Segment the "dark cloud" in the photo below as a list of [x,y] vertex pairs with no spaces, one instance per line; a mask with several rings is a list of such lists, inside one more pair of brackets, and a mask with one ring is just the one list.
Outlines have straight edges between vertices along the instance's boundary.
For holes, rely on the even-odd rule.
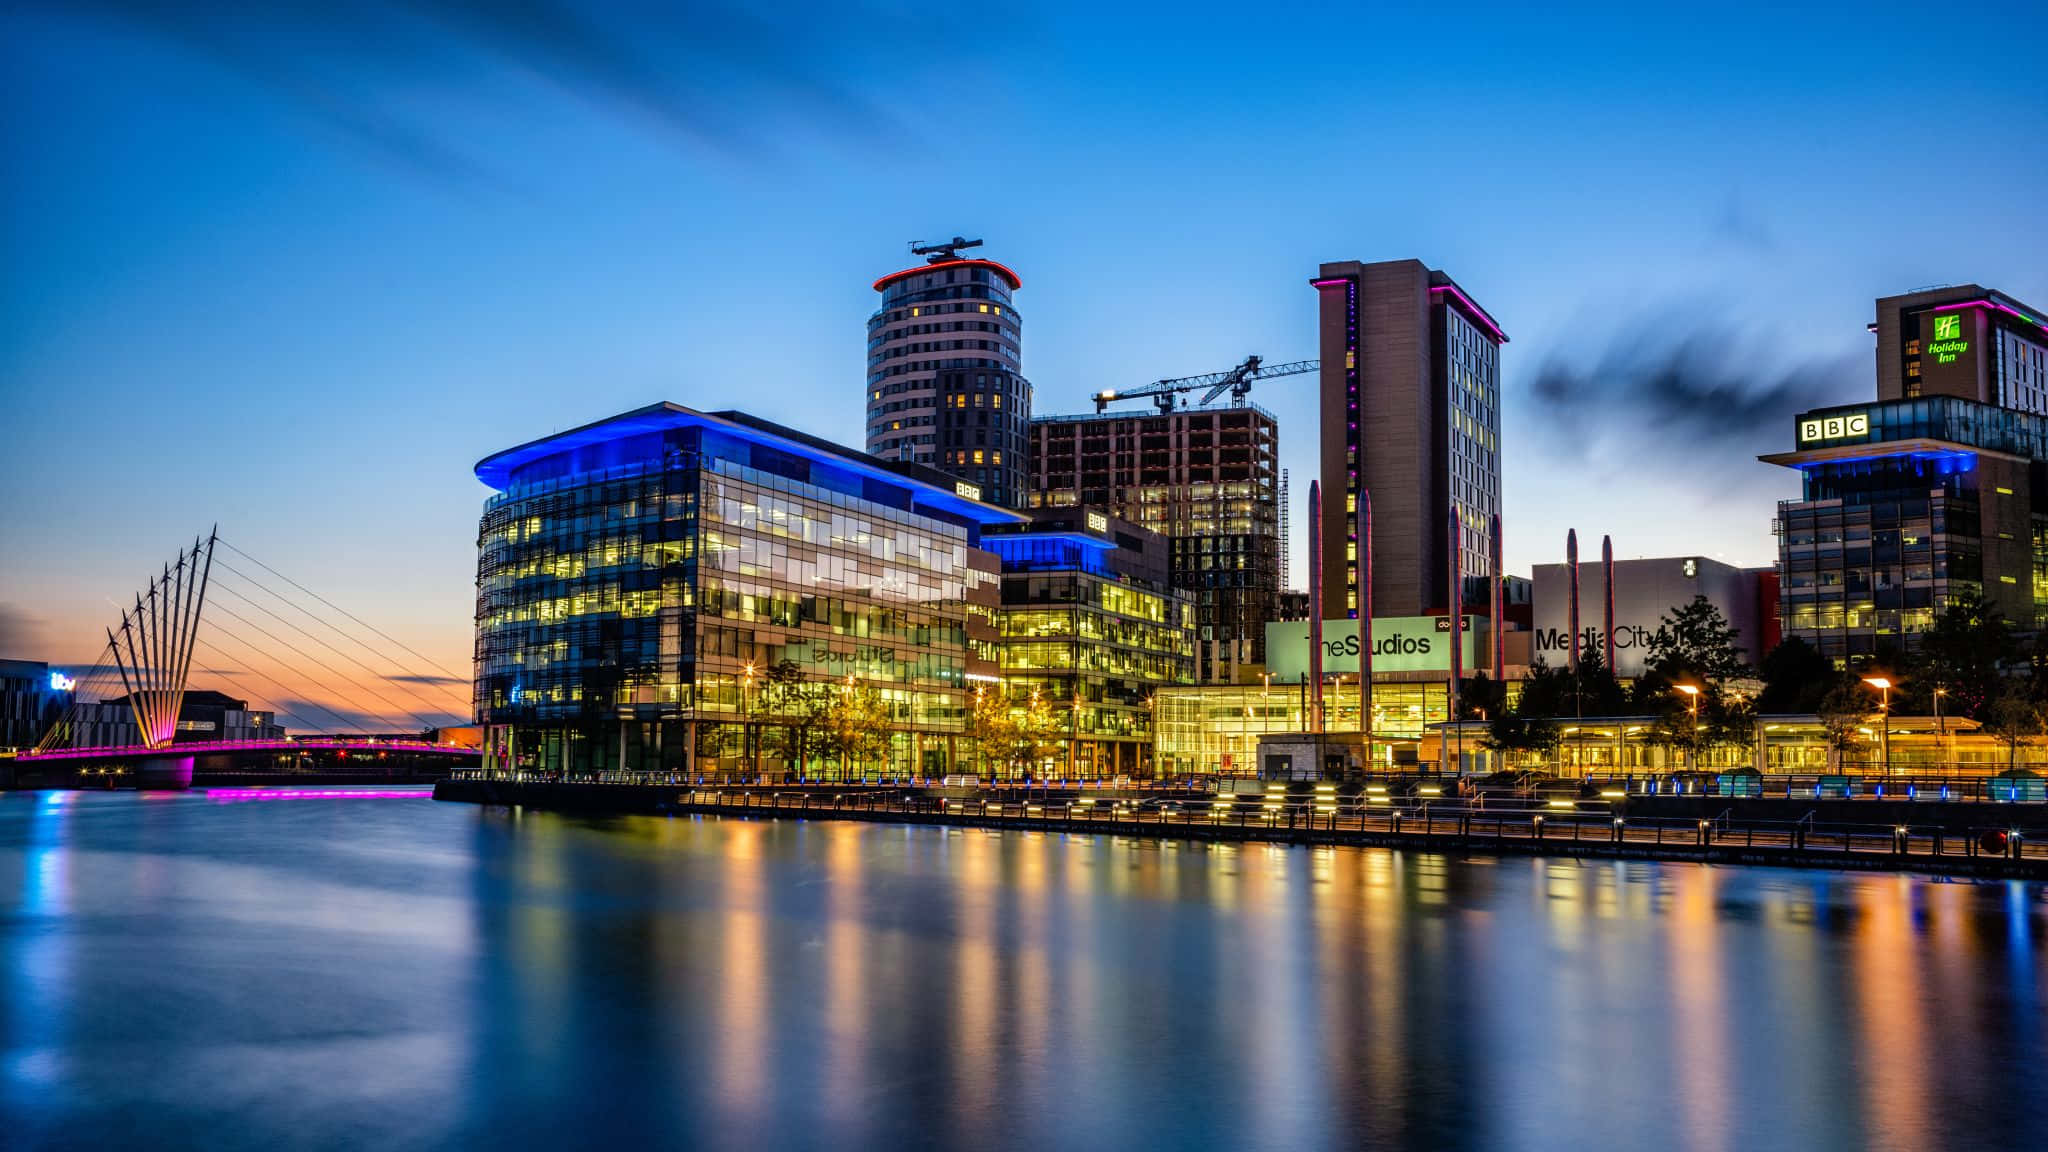
[[385,679],[394,683],[433,686],[459,686],[467,688],[471,683],[468,679],[437,675],[409,674],[387,675]]
[[420,731],[424,718],[442,725],[468,724],[468,718],[452,713],[422,712],[421,716],[404,713],[366,711],[335,702],[296,697],[272,701],[280,722],[296,733],[398,733]]
[[1749,466],[1754,455],[1790,447],[1792,416],[1808,408],[1853,401],[1869,388],[1867,355],[1792,359],[1725,329],[1690,327],[1669,318],[1645,318],[1618,331],[1601,350],[1551,354],[1538,369],[1527,390],[1541,420],[1549,424],[1549,452],[1639,462],[1644,452],[1679,453],[1683,459],[1708,470]]
[[0,601],[0,659],[46,660],[50,658],[43,648],[45,633],[42,621],[13,604]]
[[540,79],[594,105],[634,117],[683,142],[713,146],[730,155],[753,155],[799,126],[878,141],[893,135],[887,105],[921,74],[972,57],[1015,13],[1010,9],[851,0],[761,4],[737,0],[277,0],[261,3],[244,0],[25,0],[62,19],[94,19],[136,29],[212,58],[417,169],[446,177],[472,173],[476,161],[432,126],[430,111],[454,98],[492,97],[484,81],[510,75]]

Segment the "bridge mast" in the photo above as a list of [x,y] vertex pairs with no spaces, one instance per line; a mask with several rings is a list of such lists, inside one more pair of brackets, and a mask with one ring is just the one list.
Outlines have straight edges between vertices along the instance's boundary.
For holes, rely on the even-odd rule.
[[169,745],[175,737],[217,537],[217,529],[203,540],[196,539],[190,550],[181,550],[174,565],[168,564],[143,595],[138,593],[133,613],[123,612],[119,633],[108,630],[109,649],[120,676],[144,746],[153,750]]

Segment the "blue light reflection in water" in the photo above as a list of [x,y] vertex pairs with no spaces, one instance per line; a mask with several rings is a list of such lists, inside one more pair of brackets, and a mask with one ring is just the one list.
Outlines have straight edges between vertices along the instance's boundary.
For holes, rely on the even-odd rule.
[[1118,1147],[1537,1149],[1660,1147],[1697,1150],[2048,1147],[2048,1121],[2035,1103],[2044,1061],[2043,888],[1872,875],[1192,844],[823,822],[571,818],[398,799],[228,805],[191,797],[0,795],[0,1142],[25,1147],[727,1148]]

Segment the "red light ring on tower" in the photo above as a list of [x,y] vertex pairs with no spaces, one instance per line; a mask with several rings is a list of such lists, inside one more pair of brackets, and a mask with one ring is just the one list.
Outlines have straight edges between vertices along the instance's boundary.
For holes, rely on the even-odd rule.
[[980,267],[993,270],[1008,281],[1013,291],[1021,288],[1021,280],[1014,272],[1001,264],[987,259],[961,259],[922,265],[900,271],[881,278],[874,282],[873,289],[879,291],[889,284],[901,279],[927,272],[955,268]]

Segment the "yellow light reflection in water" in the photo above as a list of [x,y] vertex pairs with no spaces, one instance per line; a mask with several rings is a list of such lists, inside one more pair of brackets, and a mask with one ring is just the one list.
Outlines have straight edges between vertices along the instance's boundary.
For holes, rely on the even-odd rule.
[[818,826],[827,839],[825,961],[827,966],[825,1019],[827,1063],[824,1085],[828,1108],[850,1124],[861,1104],[861,1088],[866,1076],[867,1021],[863,1010],[869,1005],[865,964],[869,946],[865,924],[866,907],[863,881],[864,843],[871,826],[836,821]]
[[996,1139],[991,1124],[997,1112],[995,1053],[1003,1042],[998,1033],[999,992],[996,840],[974,833],[947,833],[946,845],[954,851],[956,884],[952,886],[956,934],[952,960],[952,1019],[950,1096],[957,1106],[951,1110],[959,1125],[952,1142],[962,1147],[985,1146]]
[[1864,1101],[1873,1139],[1882,1147],[1913,1148],[1923,1146],[1926,1115],[1922,1104],[1928,1055],[1920,943],[1914,921],[1914,897],[1925,883],[1902,875],[1881,880],[1873,879],[1857,884],[1856,898],[1863,920],[1854,936],[1854,981],[1858,1020],[1863,1033]]
[[1728,1080],[1731,1058],[1726,1032],[1730,1008],[1721,963],[1717,898],[1721,871],[1710,867],[1675,868],[1667,872],[1672,893],[1666,922],[1670,973],[1677,1020],[1671,1035],[1676,1048],[1670,1062],[1678,1072],[1674,1086],[1682,1118],[1677,1127],[1687,1148],[1700,1152],[1726,1152],[1729,1142],[1728,1110],[1736,1104]]
[[723,1104],[751,1119],[759,1117],[768,1095],[768,1004],[764,976],[769,911],[765,904],[766,882],[761,840],[775,825],[732,819],[719,824],[724,838],[724,915],[720,966],[721,994],[716,1008],[719,1020],[717,1078]]

